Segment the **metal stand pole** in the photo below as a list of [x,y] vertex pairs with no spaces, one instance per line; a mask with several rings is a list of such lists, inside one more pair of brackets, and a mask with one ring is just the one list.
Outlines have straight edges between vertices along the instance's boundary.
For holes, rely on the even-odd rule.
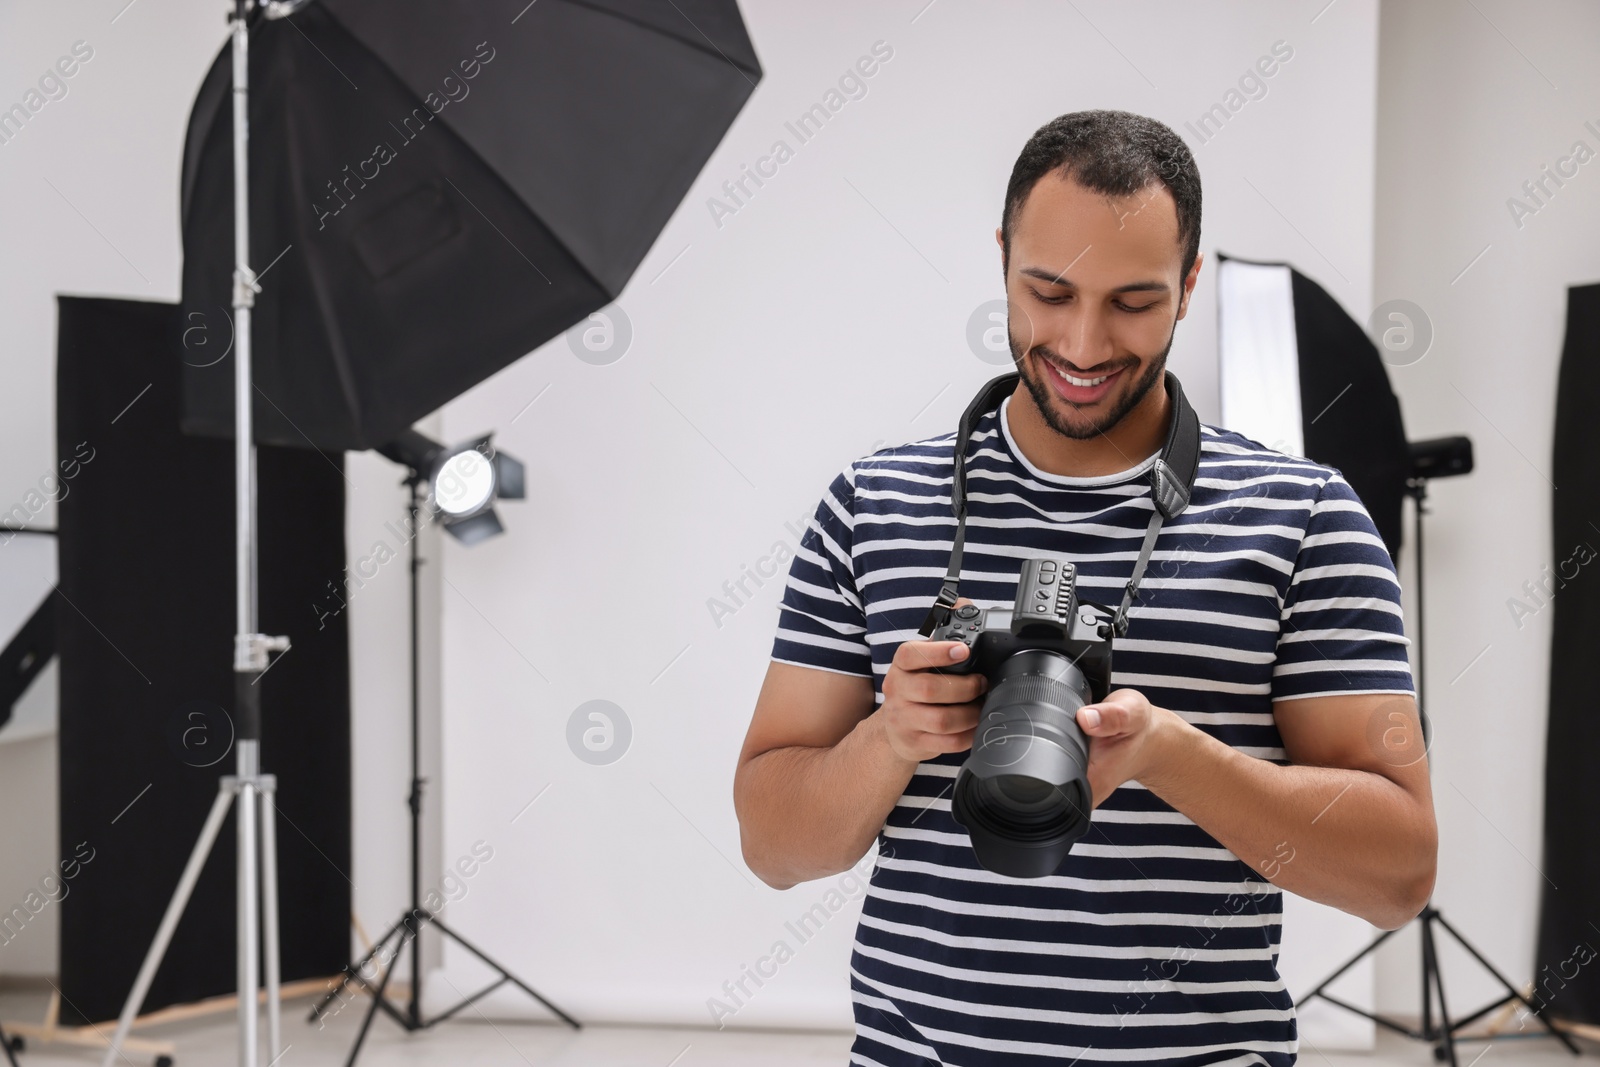
[[[249,265],[250,251],[248,120],[248,60],[250,0],[236,0],[232,27],[234,218],[236,257],[233,298],[235,317],[236,628],[234,658],[239,801],[237,835],[239,1064],[243,1067],[255,1067],[259,1049],[258,1034],[262,877],[276,883],[275,856],[262,863],[259,849],[276,835],[270,830],[258,840],[258,812],[263,792],[271,790],[259,768],[261,725],[259,678],[267,670],[269,651],[287,651],[288,639],[259,634],[258,595],[256,452],[253,433],[252,314],[254,295],[261,290]],[[268,890],[269,913],[264,919],[273,943],[268,950],[267,997],[273,1060],[278,1056],[280,1004],[275,883]]]
[[234,218],[236,258],[232,301],[235,315],[236,634],[234,644],[236,775],[221,779],[220,790],[125,1004],[102,1067],[113,1067],[156,973],[232,801],[238,797],[236,833],[238,1060],[241,1067],[257,1067],[262,926],[266,936],[266,976],[270,1064],[280,1058],[280,1000],[274,810],[275,779],[260,772],[261,713],[259,680],[269,665],[269,652],[288,650],[288,639],[257,633],[256,456],[253,437],[251,308],[259,286],[249,264],[248,95],[249,18],[253,0],[234,0],[232,27]]
[[268,990],[267,1005],[268,1031],[268,1067],[275,1065],[281,1054],[281,986],[277,865],[276,860],[276,834],[275,775],[262,775],[261,804],[262,889],[264,956],[264,973]]
[[[1463,1040],[1456,1032],[1513,1000],[1525,1005],[1538,1019],[1546,1031],[1576,1056],[1582,1053],[1572,1038],[1543,1015],[1542,1007],[1522,995],[1488,960],[1448,923],[1430,900],[1414,921],[1420,925],[1422,976],[1422,1010],[1420,1030],[1379,1014],[1367,1011],[1327,993],[1327,987],[1399,930],[1386,931],[1329,975],[1312,991],[1296,1001],[1302,1003],[1318,997],[1412,1039],[1433,1044],[1434,1059],[1457,1067],[1456,1042]],[[1446,1002],[1443,978],[1434,926],[1442,927],[1507,990],[1507,995],[1460,1019],[1452,1020]],[[1424,564],[1423,517],[1426,513],[1427,480],[1416,476],[1408,481],[1408,491],[1414,502],[1414,534],[1417,599],[1417,688],[1421,697],[1428,696],[1424,668]],[[1418,705],[1426,752],[1430,751],[1431,734],[1423,700],[1419,698]],[[1504,1034],[1490,1038],[1506,1039],[1542,1036],[1537,1034]],[[1435,997],[1438,1005],[1439,1020],[1434,1019]]]
[[410,858],[412,919],[408,925],[412,932],[411,978],[406,1015],[413,1030],[421,1027],[422,938],[414,917],[420,912],[421,890],[421,823],[424,780],[421,776],[420,755],[420,635],[419,576],[422,563],[419,550],[421,508],[423,479],[420,472],[410,471],[407,480],[409,490],[408,515],[411,533],[409,554],[410,674],[411,787],[408,801],[411,818],[411,854]]
[[[362,959],[349,965],[333,988],[313,1007],[308,1021],[321,1021],[352,984],[373,995],[345,1064],[354,1066],[374,1018],[380,1009],[408,1032],[423,1031],[456,1014],[507,982],[524,992],[574,1029],[582,1028],[578,1022],[492,958],[444,925],[434,914],[422,906],[420,856],[422,800],[424,779],[420,775],[420,721],[418,576],[422,562],[418,553],[419,524],[424,476],[412,469],[405,484],[409,487],[410,556],[411,743],[412,780],[408,801],[411,817],[411,906]],[[430,925],[475,956],[497,973],[500,977],[431,1019],[424,1018],[421,1009],[421,932]],[[411,985],[405,1009],[397,1009],[387,997],[387,987],[399,961],[399,955],[409,944]],[[364,973],[375,960],[384,968],[376,984]],[[393,954],[387,952],[391,940],[396,944]]]

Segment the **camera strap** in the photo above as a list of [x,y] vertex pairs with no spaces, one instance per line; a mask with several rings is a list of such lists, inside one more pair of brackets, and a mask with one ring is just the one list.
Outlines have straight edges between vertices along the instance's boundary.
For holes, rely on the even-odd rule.
[[[1200,420],[1188,402],[1175,375],[1168,371],[1164,379],[1173,412],[1165,442],[1149,474],[1154,507],[1134,568],[1112,622],[1114,635],[1125,635],[1128,615],[1164,520],[1174,519],[1187,507],[1197,473],[1201,447]],[[952,508],[957,521],[948,570],[937,598],[918,632],[925,638],[947,621],[958,598],[957,588],[964,546],[967,509],[966,490],[966,452],[975,423],[1015,391],[1021,373],[1010,372],[986,383],[961,415],[953,451]]]

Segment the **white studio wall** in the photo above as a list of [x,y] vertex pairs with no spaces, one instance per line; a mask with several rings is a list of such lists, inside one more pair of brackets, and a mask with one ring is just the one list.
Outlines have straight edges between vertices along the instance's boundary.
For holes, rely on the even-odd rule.
[[[847,462],[884,445],[947,432],[977,385],[1003,370],[1004,350],[982,348],[988,305],[1003,295],[994,233],[1011,164],[1029,133],[1059,112],[1119,107],[1160,117],[1191,141],[1206,187],[1203,251],[1294,261],[1364,321],[1371,305],[1377,5],[1032,5],[1001,22],[985,9],[946,3],[816,9],[753,1],[741,4],[767,76],[617,306],[445,407],[445,438],[487,432],[527,464],[529,500],[504,508],[509,534],[469,550],[446,544],[443,602],[444,859],[470,856],[478,841],[494,849],[446,918],[581,1019],[736,1025],[849,1026],[847,963],[860,892],[848,875],[773,892],[743,868],[730,794],[736,755],[765,670],[787,561],[828,480]],[[1288,905],[1283,966],[1292,990],[1306,989],[1371,935],[1365,922],[1297,899]],[[1209,259],[1173,349],[1173,364],[1206,420],[1217,419],[1214,268]],[[863,56],[874,72],[802,141],[794,124]],[[1313,1005],[1301,1031],[1313,1044],[1364,1045],[1372,1030]],[[612,763],[595,766],[574,753],[591,721],[592,701],[610,702]],[[437,996],[473,989],[486,971],[448,949]],[[493,1012],[538,1016],[527,998],[511,993],[490,998]],[[1194,124],[1227,99],[1239,109],[1202,139]],[[1276,56],[1248,96],[1227,96],[1262,57]],[[1370,1003],[1370,967],[1340,991]]]
[[[1289,262],[1318,279],[1360,321],[1392,297],[1420,304],[1436,332],[1427,358],[1389,371],[1414,437],[1467,432],[1478,446],[1478,471],[1436,486],[1430,523],[1429,658],[1441,842],[1438,904],[1509,975],[1528,978],[1537,901],[1548,612],[1515,621],[1506,604],[1553,562],[1549,540],[1549,435],[1566,285],[1595,279],[1597,204],[1588,165],[1538,205],[1522,189],[1579,140],[1600,148],[1589,42],[1599,15],[1572,0],[1552,0],[1534,20],[1509,5],[1302,3],[1020,5],[1005,14],[948,0],[797,6],[750,0],[741,4],[767,76],[609,318],[550,343],[447,407],[428,432],[451,442],[485,430],[528,465],[529,500],[501,508],[509,533],[474,548],[424,544],[424,705],[443,748],[426,797],[443,839],[425,848],[425,889],[453,879],[444,918],[581,1019],[711,1024],[720,998],[726,1025],[848,1026],[847,960],[859,893],[846,877],[774,892],[743,868],[731,803],[733,764],[767,660],[786,562],[828,479],[848,461],[884,445],[947,432],[976,385],[1005,368],[983,337],[1001,288],[994,234],[1009,166],[1031,130],[1062,111],[1113,106],[1157,116],[1189,139],[1205,180],[1204,268],[1173,361],[1204,418],[1218,418],[1214,252]],[[178,168],[187,107],[226,30],[217,0],[86,4],[0,6],[0,102],[9,106],[80,40],[94,55],[0,152],[0,313],[7,324],[0,433],[0,509],[20,502],[54,464],[54,293],[176,300],[179,291]],[[393,560],[351,601],[356,915],[374,936],[406,901],[405,571]],[[17,901],[55,853],[52,673],[30,693],[28,738],[0,741],[0,802],[7,840],[0,903]],[[1361,921],[1289,897],[1282,968],[1298,993],[1370,935]],[[354,563],[404,515],[398,468],[372,455],[350,460],[349,552]],[[1417,1010],[1415,940],[1403,934],[1378,955],[1375,1002],[1387,1011]],[[53,932],[0,946],[0,976],[53,973]],[[1371,1030],[1315,1007],[1302,1020],[1310,1044],[1362,1043]],[[1493,993],[1451,948],[1444,951],[1454,1007]],[[433,993],[469,992],[482,971],[449,951]],[[610,751],[584,747],[595,700],[612,702]],[[836,89],[837,111],[802,140],[791,127]],[[746,975],[782,940],[795,951],[760,987]],[[496,994],[490,1014],[539,1016],[522,996]],[[1239,81],[1264,56],[1275,70],[1246,93]],[[864,56],[874,73],[843,89],[839,79]],[[1355,1000],[1374,996],[1370,970],[1344,990]],[[1229,118],[1201,134],[1197,124],[1217,104]]]
[[[54,528],[55,498],[45,478],[58,470],[55,443],[55,293],[92,293],[140,299],[175,299],[178,291],[177,169],[186,105],[224,30],[211,5],[190,2],[187,13],[153,6],[147,18],[111,21],[116,9],[93,11],[60,5],[0,6],[0,98],[9,109],[65,56],[74,72],[20,131],[0,144],[0,215],[6,236],[0,248],[0,317],[6,326],[3,355],[4,417],[0,417],[0,498],[7,522]],[[5,812],[5,859],[0,864],[0,906],[9,912],[53,869],[59,855],[57,836],[56,670],[53,664],[35,680],[11,724],[0,732],[0,806]],[[0,976],[57,974],[58,914],[53,905],[42,910],[19,936],[0,945]],[[23,535],[0,544],[0,567],[31,567],[18,556],[42,547],[43,538]]]
[[[1540,5],[1538,18],[1509,21],[1513,8],[1426,3],[1384,5],[1380,41],[1375,300],[1407,299],[1422,308],[1434,340],[1424,357],[1389,370],[1414,439],[1464,432],[1475,440],[1477,469],[1468,477],[1440,483],[1432,495],[1428,534],[1428,676],[1435,733],[1432,766],[1440,833],[1437,903],[1453,924],[1517,983],[1531,979],[1538,900],[1551,614],[1523,588],[1570,554],[1551,545],[1551,454],[1557,370],[1565,324],[1567,287],[1600,278],[1600,256],[1589,236],[1600,231],[1600,178],[1592,161],[1600,147],[1600,82],[1587,44],[1600,30],[1600,11],[1568,1]],[[1504,994],[1448,939],[1441,955],[1453,1006],[1469,1009]],[[1420,1010],[1414,937],[1380,962],[1380,990],[1401,1010]],[[1565,156],[1569,180],[1527,191]],[[1524,602],[1532,614],[1513,613],[1512,600]],[[1576,581],[1599,581],[1585,569]],[[1558,992],[1550,1010],[1563,1014]]]
[[[226,38],[225,7],[212,0],[152,3],[120,1],[79,5],[0,4],[0,100],[9,108],[62,56],[93,52],[65,82],[65,94],[49,101],[0,147],[0,216],[6,231],[0,250],[0,320],[6,323],[0,444],[0,508],[10,511],[54,469],[55,294],[68,292],[176,302],[180,294],[179,168],[186,117],[202,76]],[[355,833],[352,880],[356,914],[373,937],[398,916],[408,897],[405,564],[390,562],[350,601]],[[13,723],[0,732],[0,806],[5,812],[5,859],[0,864],[0,897],[9,909],[51,865],[57,855],[54,668],[40,675]],[[398,468],[373,454],[351,455],[347,471],[349,559],[353,565],[382,537],[403,548],[383,524],[403,525],[405,496]],[[0,947],[0,976],[55,974],[57,963],[54,918],[47,910],[38,917],[43,927]],[[424,695],[436,691],[436,636],[430,640],[438,566],[424,569]],[[46,528],[55,526],[54,502],[47,496],[29,521]],[[231,495],[231,482],[204,490]],[[439,816],[436,773],[431,815]],[[19,552],[21,537],[0,552]]]

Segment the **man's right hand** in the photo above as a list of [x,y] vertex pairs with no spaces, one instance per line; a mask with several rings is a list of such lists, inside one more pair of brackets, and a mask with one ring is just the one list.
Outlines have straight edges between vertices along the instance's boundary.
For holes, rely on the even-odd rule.
[[780,889],[847,870],[869,851],[921,763],[940,754],[970,749],[980,717],[979,701],[988,688],[983,675],[941,673],[941,669],[964,663],[969,654],[961,641],[905,641],[896,650],[879,690],[871,678],[773,660],[768,669],[735,774],[734,795],[745,862],[767,884]]
[[[875,714],[882,717],[885,736],[896,757],[915,764],[945,753],[969,750],[981,712],[981,698],[989,686],[984,675],[943,673],[940,669],[963,662],[971,653],[961,641],[907,640],[898,647],[882,684],[883,700]],[[966,598],[959,598],[956,607],[972,602]]]

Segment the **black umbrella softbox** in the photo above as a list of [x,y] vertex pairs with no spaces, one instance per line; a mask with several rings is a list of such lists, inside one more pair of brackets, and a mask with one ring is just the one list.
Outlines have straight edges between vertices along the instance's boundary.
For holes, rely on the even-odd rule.
[[[317,0],[286,19],[255,21],[250,46],[251,265],[262,275],[253,324],[256,440],[285,445],[362,449],[382,445],[435,409],[617,297],[761,77],[734,0],[446,0]],[[231,50],[225,47],[204,80],[190,118],[182,170],[185,431],[230,436],[233,420],[232,321],[233,228]]]
[[1402,513],[1411,461],[1400,408],[1379,350],[1367,333],[1319,283],[1286,263],[1251,260],[1218,252],[1220,357],[1224,388],[1223,419],[1234,429],[1234,419],[1259,413],[1263,404],[1280,406],[1274,426],[1290,428],[1290,442],[1266,442],[1338,469],[1361,498],[1392,557],[1398,558],[1402,540]]

